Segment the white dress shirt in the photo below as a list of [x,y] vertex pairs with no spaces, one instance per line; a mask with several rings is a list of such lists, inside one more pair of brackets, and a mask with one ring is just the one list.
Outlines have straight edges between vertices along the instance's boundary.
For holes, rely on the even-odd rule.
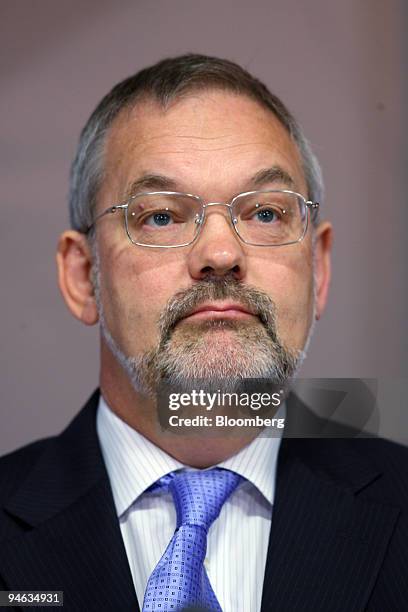
[[[274,432],[274,437],[258,437],[238,453],[217,465],[235,472],[246,478],[223,505],[219,516],[209,529],[205,567],[212,586],[223,612],[260,612],[264,576],[274,497],[277,456],[281,439]],[[176,525],[176,512],[171,494],[167,492],[145,492],[159,478],[172,471],[187,467],[169,455],[127,424],[111,411],[101,394],[97,414],[97,431],[112,489],[117,513],[137,597],[141,609],[148,580],[174,533]]]

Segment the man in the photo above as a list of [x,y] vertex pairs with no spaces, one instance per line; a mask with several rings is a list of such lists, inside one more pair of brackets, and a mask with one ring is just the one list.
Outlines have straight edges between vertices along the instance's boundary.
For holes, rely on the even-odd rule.
[[[191,390],[191,381],[224,381],[230,386],[247,379],[273,380],[283,387],[295,376],[305,353],[314,323],[324,311],[330,276],[331,225],[318,219],[318,206],[322,188],[319,166],[293,116],[265,86],[232,62],[201,56],[190,55],[163,61],[120,83],[102,100],[83,130],[71,177],[70,209],[72,229],[61,235],[57,256],[60,289],[71,314],[87,325],[101,324],[100,387],[69,427],[58,437],[37,442],[1,460],[0,585],[3,590],[63,591],[67,610],[165,610],[198,609],[231,611],[304,610],[322,611],[405,610],[407,605],[407,449],[381,440],[295,439],[259,435],[259,427],[226,427],[217,435],[208,434],[211,426],[177,432],[162,426],[158,395],[164,383],[184,392]],[[306,409],[290,398],[285,407],[288,420]],[[203,414],[197,407],[186,415]]]

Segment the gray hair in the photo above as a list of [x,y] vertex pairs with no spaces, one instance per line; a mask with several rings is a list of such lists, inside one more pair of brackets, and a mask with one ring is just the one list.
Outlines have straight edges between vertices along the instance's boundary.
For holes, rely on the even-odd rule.
[[[142,99],[154,99],[165,108],[174,100],[194,91],[213,89],[218,89],[249,97],[270,110],[287,130],[299,149],[308,191],[308,197],[314,201],[321,202],[323,195],[323,182],[320,166],[299,124],[278,97],[271,93],[263,83],[237,64],[228,60],[194,54],[188,54],[163,60],[118,83],[100,102],[87,122],[81,133],[77,150],[71,169],[70,179],[69,202],[70,224],[73,229],[86,233],[93,221],[97,197],[104,177],[104,163],[105,139],[113,122],[122,110],[133,106]],[[316,215],[312,221],[317,222]]]

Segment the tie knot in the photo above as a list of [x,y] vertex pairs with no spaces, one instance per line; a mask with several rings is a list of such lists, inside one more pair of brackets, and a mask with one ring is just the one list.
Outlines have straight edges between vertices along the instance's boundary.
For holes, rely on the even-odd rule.
[[169,484],[169,489],[172,493],[177,513],[177,527],[184,525],[200,525],[207,531],[219,514],[224,503],[236,488],[243,478],[237,474],[228,470],[219,468],[203,471],[187,471],[173,474]]

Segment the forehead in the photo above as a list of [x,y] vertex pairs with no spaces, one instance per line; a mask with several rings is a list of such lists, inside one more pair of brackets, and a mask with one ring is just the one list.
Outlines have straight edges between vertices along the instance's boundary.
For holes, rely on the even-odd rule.
[[145,174],[158,174],[167,176],[176,182],[180,190],[195,191],[203,195],[210,194],[231,195],[247,187],[247,179],[264,168],[279,166],[292,177],[295,188],[304,193],[306,189],[299,152],[286,129],[272,112],[246,96],[214,90],[194,93],[177,100],[165,108],[155,101],[149,99],[138,103],[132,108],[123,110],[113,124],[107,136],[105,148],[105,179],[103,189],[112,198],[123,197],[129,184]]

